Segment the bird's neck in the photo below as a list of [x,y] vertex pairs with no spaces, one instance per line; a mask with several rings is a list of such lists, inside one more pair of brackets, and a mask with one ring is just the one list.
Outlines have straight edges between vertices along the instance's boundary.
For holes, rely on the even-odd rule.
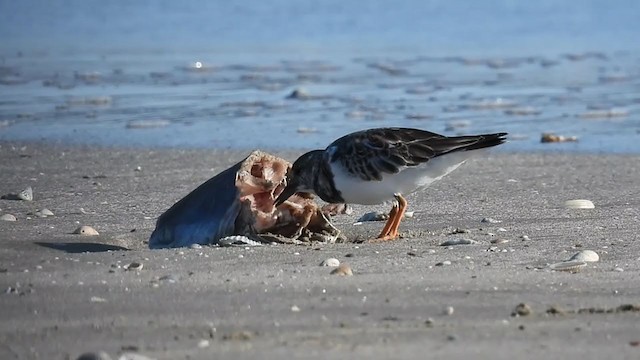
[[316,156],[322,157],[318,161],[319,166],[315,167],[314,180],[314,191],[321,199],[329,203],[343,203],[344,200],[340,192],[336,189],[328,159],[324,151],[320,151]]

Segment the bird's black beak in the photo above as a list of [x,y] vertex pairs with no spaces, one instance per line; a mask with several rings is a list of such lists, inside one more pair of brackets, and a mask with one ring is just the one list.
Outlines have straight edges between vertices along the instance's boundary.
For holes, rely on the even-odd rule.
[[293,184],[288,184],[285,188],[276,199],[274,203],[276,207],[282,204],[283,203],[294,194],[296,193],[296,186]]

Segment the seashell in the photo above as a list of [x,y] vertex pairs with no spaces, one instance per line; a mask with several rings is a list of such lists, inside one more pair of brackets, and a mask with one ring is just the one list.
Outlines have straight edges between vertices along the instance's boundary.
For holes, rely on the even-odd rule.
[[368,212],[370,213],[366,213],[359,218],[358,221],[359,222],[379,221],[383,221],[387,220],[390,216],[386,213],[378,212]]
[[575,273],[579,271],[588,264],[585,263],[587,262],[579,261],[564,261],[566,262],[562,262],[549,265],[549,268],[556,271],[564,271],[568,272]]
[[54,216],[54,213],[50,210],[46,208],[43,208],[40,212],[42,215],[46,217],[47,216]]
[[245,245],[255,245],[258,234],[269,233],[295,239],[301,236],[304,230],[313,233],[329,233],[336,236],[339,232],[322,213],[310,194],[297,193],[276,208],[273,203],[286,184],[286,175],[291,166],[287,160],[256,150],[246,158],[208,180],[176,203],[158,218],[155,229],[149,240],[149,247],[153,249],[188,246],[192,244],[218,244],[220,240],[228,236],[245,236],[225,240],[223,246],[229,246],[237,241]]
[[340,265],[340,261],[338,259],[334,258],[330,258],[323,260],[320,265],[320,266],[333,267],[337,267]]
[[583,199],[578,199],[574,200],[567,200],[564,204],[565,207],[569,209],[591,209],[595,208],[595,207],[592,201]]
[[475,240],[469,239],[449,239],[438,245],[441,246],[464,245],[468,245],[479,244],[479,242]]
[[218,240],[218,245],[221,246],[261,246],[262,243],[252,240],[245,236],[241,235],[231,235],[233,236],[228,236]]
[[569,258],[569,261],[593,262],[595,262],[599,261],[599,255],[595,252],[591,250],[582,250],[575,254]]
[[86,236],[95,236],[100,234],[93,228],[89,226],[80,226],[72,233]]
[[330,272],[331,275],[350,276],[354,275],[353,274],[352,270],[348,264],[342,264]]
[[124,265],[123,268],[126,270],[132,270],[130,271],[140,270],[143,268],[143,264],[138,262],[132,262],[132,263]]
[[14,222],[18,220],[17,219],[13,214],[2,214],[4,215],[0,216],[0,220],[5,221],[10,221]]
[[21,200],[28,201],[32,201],[33,199],[33,191],[31,186],[28,187],[19,193],[17,194],[17,198]]

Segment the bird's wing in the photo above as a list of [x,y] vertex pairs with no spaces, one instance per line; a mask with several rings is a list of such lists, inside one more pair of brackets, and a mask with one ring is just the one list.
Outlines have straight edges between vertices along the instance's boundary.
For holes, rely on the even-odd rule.
[[426,162],[435,157],[452,151],[465,149],[472,146],[482,139],[482,136],[448,137],[419,129],[397,128],[381,128],[357,132],[345,136],[333,142],[327,149],[330,162],[339,162],[348,172],[364,180],[381,180],[384,173],[392,174],[400,172],[404,168],[416,166]]

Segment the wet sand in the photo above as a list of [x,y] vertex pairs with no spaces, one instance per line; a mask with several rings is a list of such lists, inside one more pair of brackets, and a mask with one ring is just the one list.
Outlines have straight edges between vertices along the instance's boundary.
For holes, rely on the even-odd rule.
[[[136,150],[7,143],[0,143],[0,193],[9,194],[33,186],[34,201],[0,200],[0,214],[15,214],[17,222],[0,221],[0,319],[0,359],[74,359],[86,351],[106,351],[114,358],[129,351],[160,359],[329,358],[493,358],[600,358],[633,359],[640,356],[639,312],[620,305],[637,303],[640,298],[640,198],[638,194],[640,156],[536,153],[532,154],[495,153],[472,161],[426,191],[409,196],[409,208],[417,213],[400,226],[405,237],[394,242],[262,246],[250,248],[220,248],[148,250],[146,243],[158,215],[200,183],[244,157],[245,152],[216,150]],[[354,242],[373,237],[384,224],[377,222],[352,225],[362,213],[386,208],[354,206],[354,214],[334,217],[335,224]],[[550,271],[546,265],[563,260],[582,249],[595,250],[601,258],[575,274]],[[330,268],[318,266],[321,261],[332,256],[351,265],[353,277],[329,276]],[[569,210],[562,207],[565,199],[592,199],[595,210]],[[481,244],[439,247],[444,240],[467,237]],[[80,225],[93,226],[101,235],[92,237],[69,234]],[[511,317],[517,304],[526,303],[533,309],[529,316]],[[56,215],[44,218],[26,215],[44,207]],[[124,271],[123,266],[136,261],[145,265],[140,271]],[[545,313],[553,305],[565,313],[553,315]],[[291,160],[300,153],[276,153]],[[491,245],[491,239],[504,239],[510,242]],[[502,222],[481,223],[486,216]],[[470,232],[450,235],[456,227]]]

